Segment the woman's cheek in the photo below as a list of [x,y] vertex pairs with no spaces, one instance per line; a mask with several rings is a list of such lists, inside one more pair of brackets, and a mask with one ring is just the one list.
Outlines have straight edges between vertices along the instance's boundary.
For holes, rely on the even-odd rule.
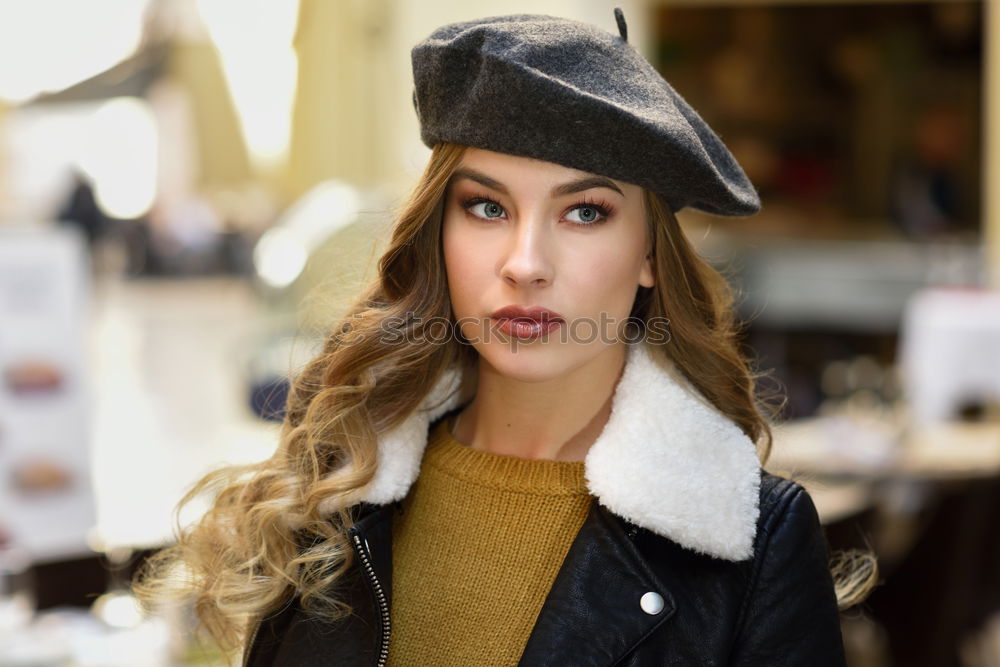
[[474,318],[477,314],[476,309],[482,305],[476,302],[476,295],[482,292],[481,278],[477,273],[476,254],[465,252],[465,248],[460,244],[456,243],[445,247],[449,290],[453,312],[456,318]]
[[589,270],[585,276],[585,280],[589,288],[588,293],[596,295],[601,295],[603,300],[608,301],[621,291],[625,278],[625,272],[621,261],[617,258],[605,255],[590,262]]

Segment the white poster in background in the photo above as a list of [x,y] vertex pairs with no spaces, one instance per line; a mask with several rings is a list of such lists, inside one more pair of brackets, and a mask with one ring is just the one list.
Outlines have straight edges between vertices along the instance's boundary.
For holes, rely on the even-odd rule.
[[96,521],[89,465],[88,385],[85,366],[88,328],[89,261],[84,238],[73,228],[36,226],[24,228],[0,226],[0,532],[7,541],[27,549],[36,563],[89,554],[85,537]]

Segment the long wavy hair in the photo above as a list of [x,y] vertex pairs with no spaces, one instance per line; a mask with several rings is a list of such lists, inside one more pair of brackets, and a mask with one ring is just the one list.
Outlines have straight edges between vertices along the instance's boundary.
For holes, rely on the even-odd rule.
[[[278,445],[272,457],[255,464],[224,467],[205,475],[180,501],[177,512],[197,497],[209,496],[211,506],[198,522],[178,532],[176,543],[151,557],[136,577],[132,590],[149,606],[166,597],[182,596],[190,601],[201,624],[226,651],[240,649],[254,620],[298,594],[303,607],[332,622],[351,611],[338,596],[338,584],[354,559],[345,533],[355,518],[352,513],[376,471],[377,437],[402,423],[416,409],[447,367],[456,362],[470,368],[478,355],[470,345],[455,341],[443,345],[420,329],[425,322],[453,321],[441,245],[441,223],[447,186],[465,151],[463,145],[436,144],[421,178],[398,213],[389,244],[378,264],[378,274],[327,338],[321,352],[292,380]],[[763,463],[773,443],[769,421],[780,406],[760,399],[756,390],[758,375],[741,349],[733,295],[725,278],[701,258],[687,240],[675,216],[658,195],[645,190],[645,208],[655,266],[655,286],[638,288],[632,312],[633,322],[665,317],[670,323],[670,343],[655,347],[718,409],[755,442]],[[409,345],[386,344],[380,334],[388,322],[406,322]],[[851,600],[838,590],[842,604]]]

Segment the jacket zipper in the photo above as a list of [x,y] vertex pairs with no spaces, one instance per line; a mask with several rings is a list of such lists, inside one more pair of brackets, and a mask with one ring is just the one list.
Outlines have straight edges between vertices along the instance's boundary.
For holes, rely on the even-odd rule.
[[382,626],[382,634],[377,667],[384,667],[387,661],[389,646],[390,622],[390,610],[382,587],[372,566],[366,546],[359,535],[355,533],[353,537],[357,550],[361,558],[364,569],[375,591],[380,611]]
[[257,619],[253,631],[250,636],[249,641],[245,643],[244,654],[242,660],[242,667],[247,667],[254,642],[262,623],[260,619]]

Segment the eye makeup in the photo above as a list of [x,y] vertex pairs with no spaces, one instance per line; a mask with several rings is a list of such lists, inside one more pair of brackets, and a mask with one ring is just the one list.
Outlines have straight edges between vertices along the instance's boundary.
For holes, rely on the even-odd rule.
[[[568,224],[580,227],[589,227],[599,225],[611,218],[615,212],[614,206],[602,199],[589,197],[585,197],[582,201],[572,205],[567,209],[566,213],[583,209],[592,209],[597,212],[600,217],[592,221],[586,222],[580,222],[568,220]],[[479,220],[486,220],[505,219],[500,216],[491,218],[478,215],[471,212],[472,207],[481,204],[487,204],[494,205],[502,211],[506,212],[503,206],[494,198],[486,194],[477,194],[469,196],[459,196],[459,203],[463,210]]]

